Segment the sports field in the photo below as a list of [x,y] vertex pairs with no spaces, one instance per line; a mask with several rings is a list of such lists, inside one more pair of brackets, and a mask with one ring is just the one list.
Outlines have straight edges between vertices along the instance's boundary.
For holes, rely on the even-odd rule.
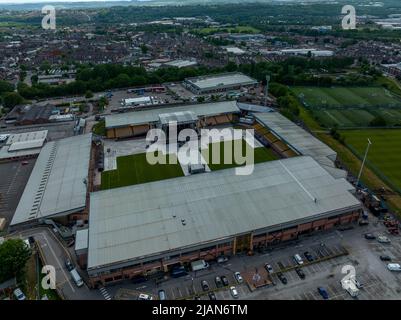
[[101,186],[102,190],[120,187],[137,184],[160,180],[183,176],[184,174],[179,163],[175,164],[169,164],[177,157],[174,155],[168,155],[166,160],[167,164],[162,164],[150,165],[146,158],[146,153],[126,156],[117,158],[117,170],[106,171],[102,172],[101,179]]
[[[202,155],[208,164],[209,167],[212,171],[217,170],[230,168],[240,166],[235,162],[234,152],[231,153],[231,157],[226,161],[224,157],[224,144],[231,144],[234,150],[234,146],[232,141],[228,141],[226,142],[222,142],[212,143],[208,145],[208,149],[202,150]],[[278,159],[278,157],[271,149],[263,147],[258,147],[253,149],[245,140],[242,140],[241,146],[242,150],[242,156],[245,157],[245,155],[254,152],[254,163],[258,163],[263,162],[270,161]],[[215,145],[220,145],[220,149],[219,154],[220,158],[220,163],[216,164],[212,163],[213,155],[213,146],[217,146]]]
[[361,157],[364,155],[367,144],[367,138],[371,140],[372,144],[369,151],[368,158],[368,162],[372,164],[394,184],[401,189],[401,129],[370,129],[366,130],[346,130],[340,132],[345,138],[346,143],[352,147]]
[[300,99],[307,108],[311,110],[318,121],[323,125],[327,127],[331,127],[336,125],[340,127],[368,127],[370,122],[376,117],[380,116],[384,118],[389,126],[394,125],[401,124],[401,99],[382,87],[299,87],[293,87],[292,90]]

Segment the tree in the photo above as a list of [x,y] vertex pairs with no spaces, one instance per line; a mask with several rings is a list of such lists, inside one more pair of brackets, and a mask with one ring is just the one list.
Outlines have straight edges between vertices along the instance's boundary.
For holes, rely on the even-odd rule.
[[85,94],[85,98],[88,99],[92,98],[94,96],[92,92],[93,91],[87,90]]
[[6,81],[0,80],[0,94],[1,94],[5,92],[10,92],[14,91],[14,86],[10,83]]
[[146,54],[148,51],[148,47],[144,44],[142,45],[140,46],[142,47],[140,47],[143,54]]
[[385,127],[387,125],[386,120],[382,117],[380,116],[376,116],[370,123],[369,125],[373,127]]
[[8,108],[12,108],[20,104],[24,101],[23,97],[18,93],[14,92],[8,92],[10,93],[5,93],[3,96],[3,102],[5,107]]
[[22,275],[25,266],[31,255],[31,251],[22,239],[8,239],[0,245],[0,282],[3,282],[13,277],[17,277]]

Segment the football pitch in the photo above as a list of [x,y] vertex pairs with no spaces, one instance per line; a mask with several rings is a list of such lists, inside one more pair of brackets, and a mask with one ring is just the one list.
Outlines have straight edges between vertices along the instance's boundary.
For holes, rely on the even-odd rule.
[[377,116],[383,117],[388,125],[392,126],[401,124],[401,99],[386,89],[381,87],[293,87],[292,90],[296,95],[313,114],[318,121],[323,125],[327,127],[331,127],[335,126],[342,127],[368,127],[370,122]]
[[[146,158],[146,153],[117,157],[117,169],[109,171],[102,172],[101,179],[101,188],[102,190],[120,187],[137,184],[183,176],[184,174],[179,163],[178,162],[175,155],[167,155],[166,162],[168,164],[157,164],[153,165],[149,164]],[[170,164],[175,160],[176,160],[176,164]]]
[[368,165],[371,164],[383,174],[397,187],[401,189],[401,129],[370,129],[366,130],[346,130],[340,132],[345,138],[346,143],[352,147],[362,158],[364,154],[367,146],[367,139],[369,138],[372,143],[367,157]]

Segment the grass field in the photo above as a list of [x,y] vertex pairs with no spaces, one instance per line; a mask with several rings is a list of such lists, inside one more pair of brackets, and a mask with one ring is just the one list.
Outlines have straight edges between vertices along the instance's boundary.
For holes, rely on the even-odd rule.
[[368,137],[372,141],[367,160],[376,167],[394,184],[401,189],[401,129],[369,129],[367,130],[353,130],[341,131],[341,133],[345,138],[346,143],[356,150],[360,156],[363,156],[367,145],[367,141]]
[[[231,157],[228,161],[224,161],[224,143],[232,143],[232,140],[227,142],[220,142],[209,144],[208,149],[202,150],[202,154],[204,158],[207,162],[209,167],[212,171],[217,170],[225,169],[239,166],[235,161],[234,157],[234,153],[232,153]],[[278,155],[274,154],[272,150],[264,147],[259,147],[254,149],[244,140],[242,140],[241,146],[242,150],[242,154],[244,157],[247,153],[249,154],[254,150],[254,163],[258,163],[263,162],[270,161],[278,159]],[[213,150],[213,145],[217,145],[220,144],[220,164],[212,164]],[[231,162],[231,164],[224,164],[224,162]]]
[[218,27],[208,27],[195,30],[200,34],[204,35],[208,35],[220,32],[237,33],[247,33],[251,34],[258,33],[261,31],[253,27],[247,26],[237,26],[235,27],[222,27],[224,28]]
[[146,153],[131,155],[117,158],[117,169],[109,171],[102,172],[101,181],[101,186],[102,190],[120,187],[137,184],[160,180],[183,176],[184,174],[179,163],[175,164],[169,164],[177,157],[174,155],[168,155],[166,161],[168,164],[162,164],[150,165],[146,158]]
[[320,87],[293,87],[292,90],[297,96],[302,98],[306,107],[311,110],[313,114],[320,123],[326,127],[332,127],[336,125],[340,127],[368,127],[370,122],[376,117],[380,116],[384,118],[388,125],[392,126],[401,124],[401,99],[394,95],[389,91],[381,87],[334,87],[330,88]]

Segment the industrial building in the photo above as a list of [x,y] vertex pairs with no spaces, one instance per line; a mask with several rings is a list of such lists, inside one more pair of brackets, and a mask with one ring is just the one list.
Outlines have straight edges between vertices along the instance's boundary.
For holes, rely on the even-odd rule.
[[40,219],[53,218],[58,218],[64,221],[83,219],[87,219],[87,212],[85,212],[88,186],[90,182],[89,169],[91,156],[92,134],[85,134],[49,142],[44,145],[39,155],[20,200],[9,228],[13,229],[25,224],[36,224]]
[[241,73],[233,72],[235,73],[228,73],[220,74],[209,76],[204,76],[184,79],[183,85],[188,89],[195,94],[207,94],[227,91],[232,90],[237,90],[243,88],[255,87],[259,83],[255,80]]
[[50,120],[48,118],[58,110],[52,105],[48,104],[44,106],[32,105],[17,106],[5,117],[5,122],[9,124],[13,123],[17,125],[28,125],[48,123]]
[[335,179],[312,158],[307,156],[301,156],[292,158],[256,164],[253,174],[246,176],[236,176],[233,169],[220,170],[202,174],[176,178],[91,193],[88,244],[87,253],[88,257],[87,268],[92,286],[109,284],[114,282],[160,271],[168,272],[173,266],[187,263],[199,259],[211,260],[223,254],[228,255],[252,251],[257,248],[269,246],[316,231],[329,229],[337,225],[349,223],[358,219],[360,215],[361,204],[353,195],[354,188],[343,178]]
[[240,111],[235,101],[225,101],[223,102],[187,105],[159,108],[149,108],[145,110],[107,115],[105,118],[105,124],[108,138],[122,138],[145,135],[151,128],[161,128],[171,120],[177,121],[177,126],[189,126],[195,128],[200,128],[225,123],[229,123],[234,120],[236,116]]
[[25,159],[35,157],[40,153],[42,147],[45,143],[47,138],[48,130],[43,130],[39,131],[35,131],[29,132],[4,135],[3,143],[0,142],[3,145],[0,149],[0,162],[5,161],[9,161]]

